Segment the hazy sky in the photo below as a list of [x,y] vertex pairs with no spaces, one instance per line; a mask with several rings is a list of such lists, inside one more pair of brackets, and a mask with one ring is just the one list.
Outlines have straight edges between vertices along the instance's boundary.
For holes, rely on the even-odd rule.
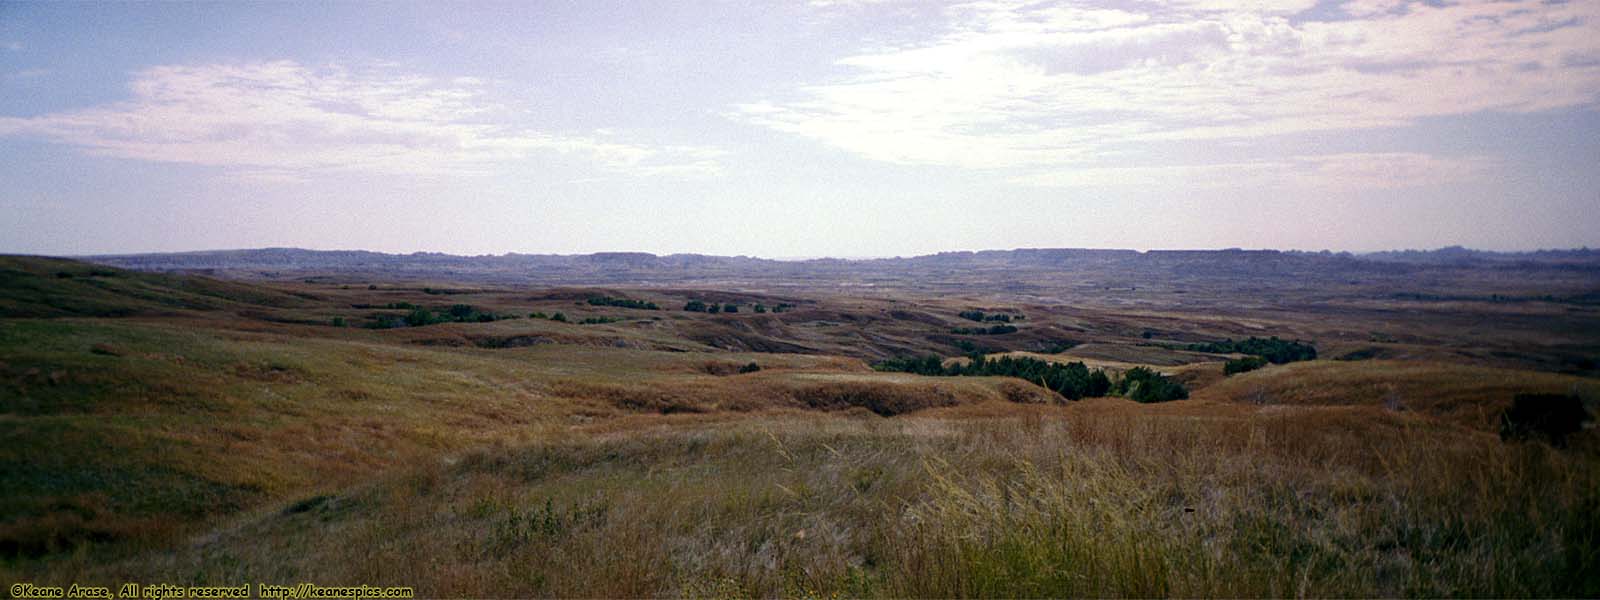
[[1493,250],[1600,245],[1600,0],[1557,2],[1223,1],[1081,2],[716,1],[509,3],[0,3],[0,252],[72,254],[282,246],[463,253],[635,251],[796,256],[906,255],[956,249],[1035,247],[1388,249],[1460,244]]

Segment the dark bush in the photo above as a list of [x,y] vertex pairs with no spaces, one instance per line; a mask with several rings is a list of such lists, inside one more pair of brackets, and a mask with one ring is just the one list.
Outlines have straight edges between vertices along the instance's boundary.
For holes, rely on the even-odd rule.
[[691,300],[686,303],[684,309],[685,311],[694,312],[707,312],[708,308],[705,302],[698,300]]
[[1580,398],[1576,395],[1548,394],[1519,394],[1513,397],[1512,405],[1502,414],[1500,435],[1503,440],[1545,441],[1556,447],[1565,447],[1567,436],[1579,432],[1590,418]]
[[751,362],[739,368],[738,372],[741,374],[752,373],[760,371],[761,367],[755,362]]
[[1143,367],[1135,367],[1128,370],[1116,384],[1114,392],[1141,403],[1163,402],[1188,398],[1188,391],[1183,385],[1153,370]]
[[1228,360],[1224,366],[1224,372],[1225,376],[1229,376],[1254,370],[1261,368],[1268,364],[1267,360],[1258,356],[1248,356],[1243,358]]

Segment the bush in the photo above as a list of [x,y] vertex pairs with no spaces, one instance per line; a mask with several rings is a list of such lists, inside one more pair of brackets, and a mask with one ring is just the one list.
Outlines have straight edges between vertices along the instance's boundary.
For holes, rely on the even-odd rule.
[[698,300],[690,300],[684,305],[684,310],[690,312],[707,312],[707,306],[705,302]]
[[724,304],[723,309],[723,313],[735,313],[739,312],[738,306],[729,302],[728,304]]
[[753,308],[754,312],[759,314],[768,312],[767,308],[764,304],[760,303],[756,303]]
[[739,368],[738,372],[741,374],[752,373],[760,371],[761,367],[755,362],[751,362]]
[[1128,370],[1116,384],[1114,392],[1141,403],[1163,402],[1188,398],[1188,391],[1182,384],[1146,367],[1135,367]]
[[550,320],[563,323],[568,322],[568,318],[563,314],[565,313],[557,312],[549,318]]
[[1225,376],[1229,376],[1258,369],[1268,364],[1267,360],[1258,356],[1248,356],[1243,358],[1228,360],[1224,366],[1224,372]]
[[414,327],[430,325],[437,322],[433,313],[425,308],[417,308],[412,310],[404,318],[405,325]]
[[1502,414],[1500,435],[1502,440],[1545,441],[1556,447],[1565,447],[1567,436],[1580,432],[1590,418],[1580,398],[1576,395],[1546,394],[1519,394],[1513,397],[1512,405]]

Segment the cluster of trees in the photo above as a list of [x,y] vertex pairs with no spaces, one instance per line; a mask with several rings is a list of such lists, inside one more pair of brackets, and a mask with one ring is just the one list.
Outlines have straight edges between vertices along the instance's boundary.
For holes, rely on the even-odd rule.
[[1317,359],[1317,353],[1315,347],[1307,343],[1283,340],[1275,336],[1269,338],[1252,337],[1241,341],[1228,340],[1188,345],[1186,350],[1211,353],[1238,353],[1262,357],[1273,364],[1285,364],[1291,362]]
[[373,316],[371,321],[367,323],[366,328],[381,329],[403,327],[415,327],[454,322],[489,322],[517,317],[506,315],[498,315],[491,312],[481,311],[471,305],[459,304],[437,311],[407,303],[393,303],[388,307],[397,308],[410,307],[410,312],[403,316],[378,314]]
[[1010,325],[994,325],[986,328],[982,327],[968,328],[955,328],[951,330],[953,334],[962,335],[999,335],[1013,333],[1019,330],[1017,327]]
[[605,324],[623,321],[626,319],[615,317],[598,316],[600,317],[587,317],[578,322],[581,324]]
[[[731,303],[719,303],[713,302],[709,303],[699,300],[689,300],[685,305],[683,310],[690,312],[698,312],[714,314],[721,313],[739,313],[739,304]],[[778,313],[786,312],[795,306],[787,303],[780,303],[770,308],[771,312]],[[761,303],[757,303],[752,307],[755,313],[765,313],[769,311],[769,307]]]
[[623,298],[615,298],[607,296],[592,296],[587,299],[587,303],[594,306],[611,306],[625,308],[649,310],[659,310],[659,306],[656,303]]
[[1005,356],[992,360],[980,355],[973,356],[969,362],[945,367],[940,357],[931,356],[889,359],[872,365],[875,370],[901,372],[932,376],[1007,376],[1020,378],[1054,391],[1071,400],[1115,394],[1125,396],[1140,402],[1159,402],[1188,398],[1188,391],[1183,385],[1152,370],[1141,367],[1131,369],[1115,382],[1101,369],[1090,370],[1083,362],[1058,363],[1023,357]]
[[995,322],[1010,323],[1013,319],[1020,320],[1024,318],[1022,315],[1014,315],[1002,313],[998,313],[990,314],[980,310],[969,310],[958,313],[959,317],[978,322]]
[[408,310],[418,308],[420,306],[407,302],[392,302],[385,304],[376,304],[360,303],[351,305],[352,308],[363,309],[387,309]]

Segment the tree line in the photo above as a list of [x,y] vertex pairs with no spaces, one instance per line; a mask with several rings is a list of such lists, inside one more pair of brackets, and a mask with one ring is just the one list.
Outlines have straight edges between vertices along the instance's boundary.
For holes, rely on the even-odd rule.
[[930,356],[895,358],[875,363],[872,368],[879,371],[902,372],[931,376],[1002,376],[1017,377],[1058,393],[1070,400],[1111,395],[1119,395],[1144,403],[1169,401],[1188,398],[1188,391],[1182,384],[1155,371],[1142,367],[1132,368],[1115,381],[1101,369],[1090,370],[1083,362],[1059,363],[1024,357],[1003,356],[994,360],[977,354],[964,364],[944,365],[942,357]]
[[634,309],[651,310],[659,310],[659,306],[653,302],[644,301],[622,298],[616,298],[608,296],[591,296],[586,300],[589,305],[596,306],[609,306]]
[[1285,364],[1298,361],[1313,360],[1317,358],[1317,353],[1313,344],[1284,340],[1274,336],[1269,338],[1252,337],[1244,340],[1236,341],[1229,339],[1222,341],[1188,345],[1184,348],[1190,351],[1225,354],[1234,353],[1258,356],[1273,364]]

